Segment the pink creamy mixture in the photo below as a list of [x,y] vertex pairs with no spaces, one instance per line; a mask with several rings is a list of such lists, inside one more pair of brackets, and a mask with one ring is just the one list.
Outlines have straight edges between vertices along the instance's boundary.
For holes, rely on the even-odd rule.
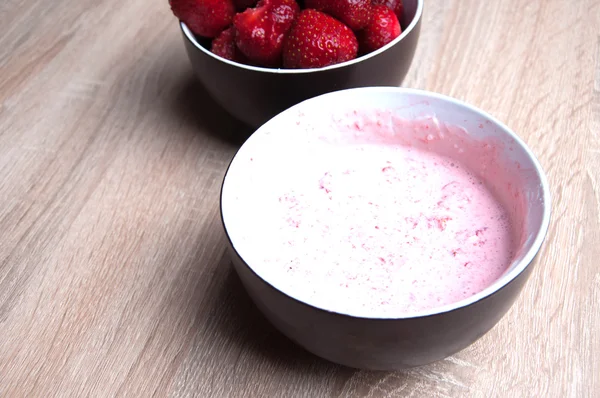
[[[411,145],[365,133],[364,125],[351,128],[359,133],[351,140],[307,140],[294,142],[294,152],[277,160],[290,163],[273,172],[273,159],[256,149],[243,161],[250,176],[247,189],[240,183],[238,200],[242,211],[253,213],[254,220],[245,232],[233,232],[236,248],[257,272],[287,294],[314,305],[334,311],[359,315],[390,316],[427,310],[459,301],[481,291],[501,276],[511,262],[515,243],[509,214],[478,175],[453,158],[427,150],[427,145]],[[434,139],[426,134],[425,143]]]

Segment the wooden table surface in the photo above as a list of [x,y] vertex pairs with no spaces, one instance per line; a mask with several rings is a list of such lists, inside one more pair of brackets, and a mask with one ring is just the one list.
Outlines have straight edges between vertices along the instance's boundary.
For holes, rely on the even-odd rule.
[[228,262],[218,209],[218,194],[224,171],[247,129],[226,115],[194,79],[176,23],[165,0],[91,0],[69,1],[1,0],[0,9],[0,397],[105,397],[122,396],[225,397],[416,396],[599,397],[600,381],[600,1],[526,0],[489,1],[471,0],[427,0],[418,52],[404,85],[452,95],[480,107],[507,123],[530,145],[547,172],[553,196],[552,223],[536,269],[515,306],[492,331],[472,346],[440,363],[396,373],[353,370],[330,364],[301,350],[280,335],[257,313]]

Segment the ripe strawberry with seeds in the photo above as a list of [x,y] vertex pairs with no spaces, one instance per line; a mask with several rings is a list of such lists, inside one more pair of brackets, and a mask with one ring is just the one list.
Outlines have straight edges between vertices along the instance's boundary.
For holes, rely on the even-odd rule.
[[224,58],[230,60],[234,60],[236,51],[235,38],[235,31],[233,27],[230,27],[222,32],[215,38],[212,40],[211,47],[211,52]]
[[250,64],[250,61],[240,52],[235,43],[235,38],[236,34],[235,29],[233,26],[220,33],[217,37],[212,40],[211,47],[211,52],[224,58],[233,61],[246,64]]
[[401,0],[372,0],[372,4],[375,5],[384,5],[391,9],[395,13],[398,20],[400,21],[404,12],[404,8],[403,1]]
[[204,37],[213,38],[230,25],[235,14],[235,8],[232,0],[169,0],[172,11],[175,16],[186,24],[193,33]]
[[376,50],[386,45],[400,35],[401,29],[399,22],[394,12],[386,6],[381,5],[373,6],[373,18],[369,24],[362,31],[358,33],[358,37],[361,53],[368,53]]
[[311,68],[322,67],[347,61],[356,58],[358,47],[358,43],[355,35],[346,25],[334,18],[324,13],[311,9],[304,9],[298,16],[296,22],[291,29],[285,42],[283,52],[283,65],[287,68]]
[[305,7],[308,8],[324,12],[336,18],[345,24],[353,30],[359,30],[365,27],[369,22],[371,18],[371,0],[305,0]]
[[234,16],[234,25],[236,29],[236,44],[240,51],[250,60],[262,66],[276,67],[281,65],[281,57],[285,35],[291,27],[300,10],[295,0],[260,0],[255,8],[251,8]]

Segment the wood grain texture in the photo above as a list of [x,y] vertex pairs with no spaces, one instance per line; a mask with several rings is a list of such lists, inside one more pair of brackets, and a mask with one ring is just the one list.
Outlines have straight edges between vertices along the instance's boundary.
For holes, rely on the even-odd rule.
[[475,0],[427,0],[418,52],[405,85],[449,94],[487,110],[516,130],[537,154],[550,179],[554,208],[551,227],[532,278],[511,311],[494,329],[474,345],[448,359],[425,367],[396,373],[359,371],[332,365],[297,348],[266,323],[245,294],[226,257],[218,210],[218,193],[225,168],[247,130],[217,106],[193,78],[176,25],[166,2],[101,0],[57,1],[3,0],[0,11],[0,397],[110,397],[117,396],[162,397],[330,397],[453,396],[594,397],[600,389],[600,1],[522,0],[486,2]]

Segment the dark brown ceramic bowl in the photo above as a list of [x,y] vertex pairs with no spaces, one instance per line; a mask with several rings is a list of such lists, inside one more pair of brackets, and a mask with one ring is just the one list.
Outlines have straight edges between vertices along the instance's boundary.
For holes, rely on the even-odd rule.
[[[457,100],[430,92],[400,88],[372,87],[338,91],[307,100],[283,112],[258,129],[237,152],[225,176],[221,196],[221,212],[230,247],[233,264],[250,296],[269,321],[290,338],[314,354],[334,362],[352,367],[372,369],[395,369],[423,365],[452,355],[476,341],[495,325],[509,309],[520,293],[533,268],[533,264],[547,232],[550,218],[550,193],[545,174],[532,152],[516,134],[498,120],[476,108]],[[287,290],[275,268],[288,265],[271,263],[263,267],[261,252],[272,242],[275,253],[279,247],[271,241],[255,250],[254,239],[269,239],[261,232],[268,223],[263,223],[265,207],[258,206],[257,201],[269,202],[268,184],[273,184],[275,174],[256,175],[256,170],[266,173],[285,173],[289,156],[296,148],[289,136],[305,137],[308,131],[337,133],[332,121],[347,120],[349,114],[370,110],[392,112],[396,116],[407,120],[434,115],[441,125],[454,125],[466,129],[469,137],[479,144],[471,148],[486,148],[482,143],[495,142],[499,151],[495,162],[507,172],[490,174],[486,182],[504,193],[506,209],[516,209],[511,218],[518,234],[516,252],[511,263],[502,275],[484,290],[458,302],[418,313],[378,314],[356,310],[341,312],[310,301],[310,296],[303,296],[297,291]],[[482,149],[462,149],[455,145],[457,156],[467,157]],[[249,168],[246,160],[260,155],[262,168]],[[391,125],[390,115],[379,117],[377,125]],[[293,160],[290,167],[303,168],[302,161]]]
[[401,35],[383,48],[354,60],[322,68],[312,69],[274,69],[249,66],[223,59],[208,50],[209,42],[196,38],[184,23],[180,24],[187,53],[197,76],[217,103],[238,119],[252,126],[257,127],[285,109],[306,99],[329,92],[344,89],[371,86],[399,86],[407,73],[413,58],[419,35],[421,17],[423,10],[423,0],[404,0],[405,9],[402,22],[403,30]]

